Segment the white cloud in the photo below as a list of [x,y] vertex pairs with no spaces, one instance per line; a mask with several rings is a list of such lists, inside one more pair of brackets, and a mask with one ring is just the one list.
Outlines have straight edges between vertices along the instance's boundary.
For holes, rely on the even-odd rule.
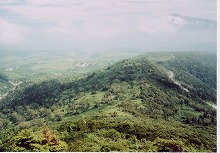
[[190,1],[186,0],[180,0],[176,1],[168,0],[160,0],[128,1],[121,1],[111,0],[107,1],[99,0],[94,1],[76,0],[27,0],[26,4],[14,6],[2,6],[2,8],[11,11],[16,14],[20,16],[24,17],[30,20],[34,20],[36,22],[55,22],[66,21],[71,20],[72,21],[80,19],[89,19],[93,16],[102,16],[102,19],[106,17],[111,16],[115,18],[119,18],[122,16],[129,18],[135,18],[135,16],[144,16],[151,17],[151,20],[157,17],[166,17],[172,13],[178,13],[186,16],[190,16],[215,18],[215,10],[212,2],[216,0],[210,0],[211,2],[202,1],[200,2],[193,0]]
[[56,0],[27,0],[27,2],[26,0],[27,4],[34,5],[46,5],[50,4],[54,2],[56,2]]
[[48,28],[48,33],[51,35],[59,37],[58,39],[62,38],[63,39],[76,39],[84,41],[90,41],[96,39],[112,39],[118,36],[118,35],[122,35],[130,30],[128,25],[127,25],[125,21],[116,19],[112,19],[108,17],[107,18],[100,20],[102,19],[88,19],[80,20],[72,22],[64,22],[64,21],[57,24]]
[[[68,42],[72,47],[72,43],[79,44],[83,46],[93,42],[113,42],[119,44],[124,41],[125,42],[133,41],[134,42],[146,42],[148,40],[158,41],[158,37],[166,36],[168,38],[179,34],[178,28],[188,23],[184,19],[176,18],[169,18],[169,15],[175,13],[185,16],[199,17],[200,18],[215,19],[216,13],[215,4],[216,0],[133,0],[70,0],[25,0],[25,1],[11,5],[8,2],[5,6],[6,1],[0,2],[1,8],[3,10],[0,16],[8,20],[0,23],[0,42],[16,42],[18,43],[24,41],[24,29],[19,23],[29,27],[29,36],[26,40],[36,46],[37,42],[46,44],[53,44],[56,42],[67,45]],[[10,33],[4,31],[15,31]],[[16,2],[12,0],[10,3]]]
[[11,4],[16,3],[16,0],[1,0],[0,3],[0,5]]
[[0,43],[5,44],[17,44],[23,42],[25,40],[24,33],[26,32],[26,28],[23,27],[23,26],[15,24],[9,23],[9,22],[5,20],[0,18]]
[[143,19],[138,22],[138,25],[141,32],[149,33],[151,34],[155,33],[168,34],[173,34],[178,30],[176,26],[174,26],[169,22],[169,18],[157,18],[155,19]]
[[185,19],[178,16],[169,16],[169,22],[174,24],[175,25],[180,27],[185,25],[189,23],[185,20]]

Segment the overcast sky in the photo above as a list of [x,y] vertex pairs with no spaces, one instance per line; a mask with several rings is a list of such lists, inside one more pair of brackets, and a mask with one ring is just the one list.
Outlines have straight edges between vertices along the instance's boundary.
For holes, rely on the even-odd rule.
[[[217,7],[216,0],[0,0],[0,51],[13,49],[16,50],[61,50],[66,50],[70,51],[76,49],[81,49],[86,51],[93,50],[101,51],[116,48],[134,48],[148,51],[153,50],[216,50],[216,27],[211,23],[216,22]],[[196,24],[190,24],[186,17],[192,17]],[[178,14],[181,16],[173,16],[170,14]],[[201,23],[200,19],[208,19]],[[195,28],[201,24],[206,25]]]

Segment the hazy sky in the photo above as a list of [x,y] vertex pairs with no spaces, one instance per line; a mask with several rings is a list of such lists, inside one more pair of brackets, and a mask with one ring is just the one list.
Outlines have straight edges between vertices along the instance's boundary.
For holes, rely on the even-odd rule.
[[[13,49],[16,50],[69,50],[80,49],[88,51],[93,50],[101,51],[116,48],[134,48],[148,51],[153,50],[216,50],[216,24],[217,4],[216,0],[0,0],[0,51]],[[181,16],[170,15],[175,13]],[[201,19],[209,19],[207,20],[199,20]]]

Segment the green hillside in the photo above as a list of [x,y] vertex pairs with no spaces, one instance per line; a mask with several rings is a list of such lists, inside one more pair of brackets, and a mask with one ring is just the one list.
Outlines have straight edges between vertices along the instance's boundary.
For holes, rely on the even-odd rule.
[[202,54],[194,53],[184,53],[180,54],[176,53],[173,53],[174,58],[170,60],[165,62],[161,62],[162,65],[171,70],[175,73],[175,79],[178,80],[184,85],[191,89],[191,92],[202,97],[207,100],[212,99],[215,103],[216,101],[216,97],[211,95],[213,94],[212,93],[216,94],[217,84],[216,85],[217,79],[217,75],[216,71],[217,67],[216,68],[217,64],[216,54],[212,53],[200,53]]
[[31,83],[23,85],[8,94],[9,95],[0,101],[0,128],[2,129],[0,151],[107,151],[145,151],[149,152],[160,151],[172,152],[191,151],[216,151],[216,109],[209,104],[216,104],[216,66],[215,62],[216,58],[216,54],[186,53],[151,53],[133,58],[127,59],[107,67],[106,69],[98,70],[76,79],[54,79],[48,80],[38,83]]

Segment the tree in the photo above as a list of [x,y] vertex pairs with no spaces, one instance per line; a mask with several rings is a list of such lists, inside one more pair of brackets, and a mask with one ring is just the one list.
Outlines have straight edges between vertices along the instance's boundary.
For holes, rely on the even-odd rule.
[[25,129],[21,131],[18,134],[11,138],[11,140],[9,140],[9,144],[6,145],[10,145],[6,148],[6,151],[21,152],[19,151],[25,152],[23,151],[27,152],[26,151],[30,152],[41,151],[45,151],[43,147],[39,144],[39,141],[35,136],[32,130],[33,129]]
[[157,148],[157,151],[160,152],[182,152],[184,151],[183,146],[183,142],[176,140],[169,140],[160,138],[156,138],[154,141],[154,146],[158,147]]
[[47,127],[45,127],[42,132],[42,137],[41,144],[45,146],[47,146],[45,147],[49,149],[48,150],[53,152],[56,151],[66,151],[67,149],[67,144],[64,142],[60,140],[53,134],[49,130]]
[[32,129],[26,129],[22,130],[17,134],[14,137],[13,133],[8,133],[6,137],[2,140],[1,139],[0,149],[1,147],[0,151],[20,152],[44,152],[53,151],[51,152],[67,151],[67,144],[64,142],[58,139],[55,135],[50,132],[48,128],[44,128],[42,132],[42,136],[40,137],[36,136]]

